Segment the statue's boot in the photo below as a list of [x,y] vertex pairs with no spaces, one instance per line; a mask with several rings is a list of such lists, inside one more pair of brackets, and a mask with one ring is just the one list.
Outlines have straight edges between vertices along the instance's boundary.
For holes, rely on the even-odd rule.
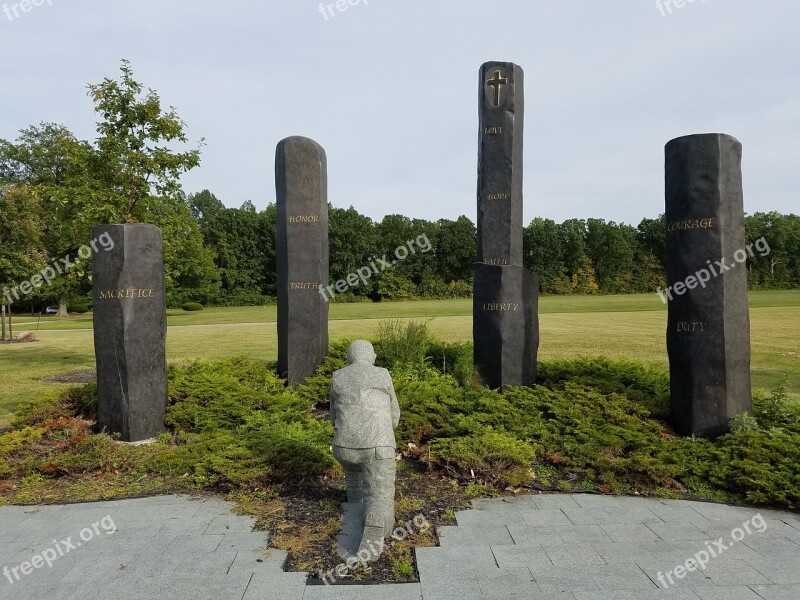
[[384,509],[384,534],[387,538],[392,536],[394,532],[395,526],[395,516],[393,502],[392,502],[391,506]]
[[378,513],[372,512],[368,512],[365,519],[364,530],[359,548],[359,554],[366,550],[370,555],[370,560],[377,560],[380,556],[383,550],[384,542],[385,518]]

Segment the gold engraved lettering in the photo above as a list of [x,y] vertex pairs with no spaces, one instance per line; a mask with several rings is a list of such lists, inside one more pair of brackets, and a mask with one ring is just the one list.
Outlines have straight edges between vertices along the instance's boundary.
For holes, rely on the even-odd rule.
[[484,264],[492,265],[507,266],[510,264],[508,258],[487,258],[483,260]]
[[505,129],[501,126],[497,126],[495,127],[485,127],[484,130],[484,134],[487,135],[496,135],[503,134]]
[[483,303],[483,310],[486,311],[509,312],[517,311],[519,307],[519,303]]
[[121,300],[126,299],[149,298],[155,298],[155,289],[126,288],[124,289],[100,290],[100,299],[114,299]]
[[317,290],[319,287],[319,283],[301,282],[290,282],[290,290]]
[[487,200],[491,201],[494,200],[510,200],[511,196],[510,194],[506,193],[488,193],[487,196]]
[[677,332],[682,333],[691,333],[698,332],[700,333],[705,332],[708,323],[700,322],[677,322]]
[[320,215],[293,215],[288,217],[288,223],[298,223],[302,224],[313,223],[320,223]]
[[705,218],[703,219],[692,219],[670,222],[667,226],[667,231],[670,232],[682,230],[703,229],[714,229],[716,218]]

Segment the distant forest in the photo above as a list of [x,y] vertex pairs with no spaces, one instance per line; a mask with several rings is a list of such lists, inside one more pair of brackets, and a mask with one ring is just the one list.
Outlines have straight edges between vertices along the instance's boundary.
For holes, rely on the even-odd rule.
[[[476,253],[476,225],[464,215],[455,220],[430,221],[391,214],[376,222],[352,208],[345,209],[329,207],[329,231],[331,284],[385,254],[391,259],[396,248],[425,234],[433,247],[427,254],[419,251],[342,296],[334,298],[343,301],[469,297]],[[659,218],[642,220],[637,227],[598,219],[555,221],[536,217],[524,230],[524,266],[539,274],[541,291],[546,294],[618,294],[655,292],[656,288],[665,285],[664,255],[666,226],[663,214]],[[202,233],[204,247],[212,253],[218,286],[202,298],[187,290],[173,290],[173,294],[185,293],[187,298],[213,304],[245,304],[276,296],[275,239],[277,211],[273,204],[258,213],[250,202],[238,209],[227,208],[211,192],[203,191],[185,199]],[[750,289],[787,289],[800,287],[800,216],[758,213],[745,217],[747,244],[765,237],[771,251],[764,257],[757,251],[747,264]]]

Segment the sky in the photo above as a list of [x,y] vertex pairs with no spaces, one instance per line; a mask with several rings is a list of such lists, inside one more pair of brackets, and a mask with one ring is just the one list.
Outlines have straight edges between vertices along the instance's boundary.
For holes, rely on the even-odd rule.
[[209,189],[230,208],[250,200],[260,209],[274,201],[274,152],[278,141],[293,134],[313,138],[327,150],[330,203],[380,219],[388,213],[428,219],[467,217],[476,220],[479,65],[492,60],[515,62],[525,69],[524,223],[534,218],[600,218],[634,224],[664,212],[664,145],[672,138],[694,133],[721,132],[742,141],[746,212],[800,212],[800,5],[794,0],[543,0],[350,0],[328,9],[317,0],[159,0],[35,0],[39,6],[0,2],[0,139],[15,139],[20,129],[41,122],[63,123],[80,138],[94,140],[96,119],[85,85],[117,77],[121,58],[131,60],[136,79],[159,93],[165,106],[176,106],[193,146],[205,137],[201,166],[182,177],[187,194]]

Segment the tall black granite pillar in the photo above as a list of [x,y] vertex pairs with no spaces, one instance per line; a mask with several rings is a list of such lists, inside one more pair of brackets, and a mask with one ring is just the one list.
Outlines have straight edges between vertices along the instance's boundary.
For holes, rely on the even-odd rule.
[[312,140],[300,137],[291,137],[278,143],[276,158],[276,180],[278,219],[276,251],[277,255],[278,321],[278,370],[292,386],[312,375],[328,353],[328,301],[320,292],[320,286],[327,286],[329,278],[327,175],[326,155],[324,149]]
[[483,65],[480,71],[479,92],[478,245],[478,254],[475,269],[473,319],[474,363],[482,381],[493,388],[534,384],[538,346],[538,277],[523,267],[523,139],[524,93],[523,70],[513,63],[491,62]]
[[483,65],[480,72],[479,97],[479,145],[478,204],[477,232],[478,236],[478,262],[493,265],[523,265],[523,234],[523,137],[524,115],[524,76],[522,68],[512,63],[490,62]]
[[746,254],[741,163],[742,146],[735,138],[721,134],[682,136],[666,145],[666,215],[667,229],[666,250],[668,314],[667,345],[670,363],[671,417],[677,431],[685,435],[715,437],[727,432],[730,418],[751,409],[750,342],[746,265],[743,259]]
[[98,225],[92,231],[94,240],[99,240],[103,246],[96,249],[93,260],[93,318],[98,387],[98,426],[112,434],[118,434],[123,442],[137,442],[153,438],[165,430],[164,421],[168,395],[166,369],[166,307],[162,236],[160,229],[150,224]]

